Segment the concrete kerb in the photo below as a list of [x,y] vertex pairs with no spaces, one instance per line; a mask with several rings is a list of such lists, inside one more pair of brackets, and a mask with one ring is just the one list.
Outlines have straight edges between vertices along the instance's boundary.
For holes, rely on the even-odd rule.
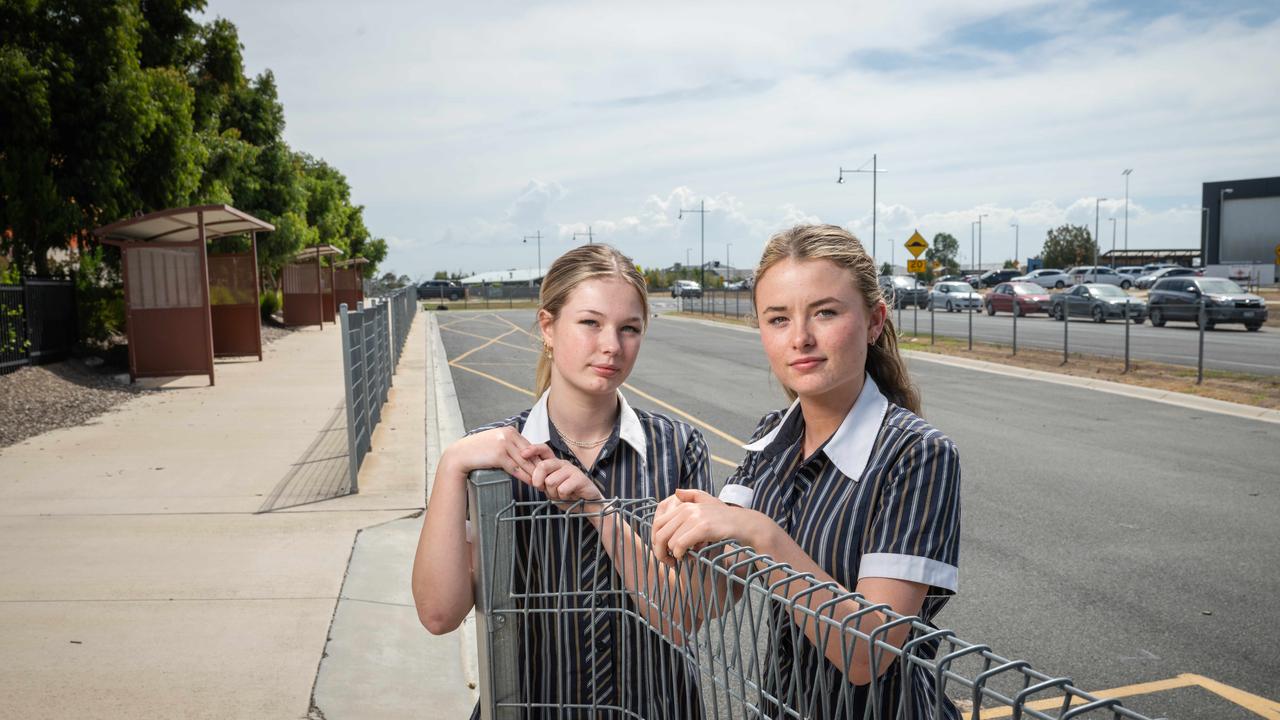
[[[1036,370],[978,360],[918,351],[903,350],[901,354],[909,359],[948,365],[983,372],[1077,387],[1203,411],[1280,424],[1280,411],[1175,392],[1113,382]],[[757,335],[758,329],[709,320],[661,315],[666,320],[695,323]]]
[[[363,529],[357,534],[312,695],[311,717],[338,720],[345,718],[390,718],[469,715],[477,698],[473,623],[471,617],[459,631],[438,637],[429,635],[419,624],[410,589],[411,570],[430,478],[442,449],[462,434],[463,421],[434,314],[424,313],[423,338],[412,332],[413,348],[422,354],[425,379],[421,393],[411,400],[426,408],[421,426],[424,430],[426,482],[414,501],[422,504],[414,515]],[[414,352],[407,344],[404,361]],[[402,435],[387,441],[403,444]]]

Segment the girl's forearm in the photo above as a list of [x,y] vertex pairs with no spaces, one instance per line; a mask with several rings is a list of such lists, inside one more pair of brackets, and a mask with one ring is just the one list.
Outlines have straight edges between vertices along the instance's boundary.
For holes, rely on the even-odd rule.
[[412,573],[412,590],[419,619],[431,633],[440,634],[451,631],[459,625],[473,606],[471,567],[471,548],[465,534],[466,494],[466,473],[447,462],[447,456],[439,463],[425,515]]

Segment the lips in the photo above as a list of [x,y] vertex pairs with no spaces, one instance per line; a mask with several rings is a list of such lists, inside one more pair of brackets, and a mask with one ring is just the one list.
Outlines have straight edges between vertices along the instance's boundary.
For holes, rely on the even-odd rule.
[[620,372],[620,368],[616,366],[600,365],[592,365],[591,368],[596,374],[602,377],[612,377],[616,375]]
[[790,362],[789,366],[797,370],[802,371],[813,370],[826,360],[824,358],[809,356],[799,358]]

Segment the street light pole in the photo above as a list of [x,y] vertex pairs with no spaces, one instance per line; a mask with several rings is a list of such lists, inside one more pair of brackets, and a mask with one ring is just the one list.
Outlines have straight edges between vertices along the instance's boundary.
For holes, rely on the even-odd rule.
[[1015,266],[1021,270],[1019,250],[1019,232],[1020,228],[1018,223],[1011,223],[1011,225],[1015,230],[1015,254],[1014,258]]
[[678,219],[682,219],[684,212],[700,214],[701,222],[701,228],[700,232],[701,242],[701,264],[699,276],[699,283],[705,290],[705,267],[706,263],[705,254],[705,199],[700,202],[700,209],[695,210],[691,209],[681,209],[678,214]]
[[1116,258],[1114,253],[1116,252],[1116,218],[1114,217],[1108,218],[1112,224],[1113,228],[1113,236],[1112,257],[1111,262],[1113,269],[1116,264]]
[[732,246],[732,243],[726,243],[726,258],[725,265],[726,263],[725,277],[730,281],[732,281],[732,267],[730,263],[730,250]]
[[1093,237],[1095,248],[1092,270],[1093,281],[1096,283],[1099,240],[1100,208],[1100,202],[1106,198],[1099,197],[1095,199],[1095,232]]
[[573,241],[576,242],[577,237],[584,235],[588,237],[588,244],[593,244],[593,238],[591,226],[589,226],[588,232],[573,232]]
[[537,272],[539,280],[541,283],[542,271],[540,244],[541,239],[540,228],[535,235],[523,237],[522,242],[527,244],[527,240],[532,238],[536,239],[537,247],[538,268]]
[[[1219,229],[1219,248],[1221,248],[1222,240],[1223,217],[1224,215],[1223,211],[1225,202],[1225,195],[1234,193],[1234,188],[1225,188],[1220,191],[1219,215],[1218,219]],[[1201,261],[1202,267],[1207,265],[1207,246],[1206,253],[1202,256]]]
[[982,218],[989,216],[990,215],[984,213],[978,216],[978,266],[979,272],[981,272],[982,262]]
[[1127,253],[1128,247],[1128,216],[1129,194],[1129,178],[1133,170],[1132,168],[1123,170],[1122,174],[1125,178],[1125,196],[1124,219],[1124,248]]
[[971,251],[969,260],[971,267],[976,267],[975,257],[976,259],[975,248],[975,231],[976,221],[971,221]]
[[865,169],[867,163],[865,163],[857,169],[847,170],[840,165],[837,182],[839,184],[843,184],[843,175],[846,173],[871,173],[873,178],[873,246],[871,255],[874,263],[876,258],[877,222],[877,209],[878,205],[877,196],[877,179],[879,173],[887,172],[887,170],[878,169],[877,163],[878,161],[877,156],[874,152],[870,162],[873,167],[869,170]]

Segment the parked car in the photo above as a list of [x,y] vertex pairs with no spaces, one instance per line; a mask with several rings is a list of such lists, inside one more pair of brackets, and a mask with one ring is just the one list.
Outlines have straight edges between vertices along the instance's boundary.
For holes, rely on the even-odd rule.
[[1159,280],[1166,277],[1199,276],[1203,274],[1202,270],[1178,266],[1170,266],[1158,269],[1146,275],[1139,277],[1134,283],[1137,288],[1142,289],[1149,289]]
[[739,280],[726,283],[724,286],[725,290],[735,291],[739,290],[750,289],[749,283],[745,280]]
[[1087,283],[1073,287],[1070,291],[1055,293],[1051,296],[1052,316],[1059,321],[1064,320],[1068,315],[1090,317],[1096,322],[1102,323],[1111,318],[1125,318],[1126,311],[1136,324],[1142,324],[1147,314],[1146,303],[1129,295],[1118,287],[1111,285]]
[[1224,278],[1209,278],[1189,276],[1163,278],[1157,281],[1150,293],[1148,303],[1153,326],[1160,327],[1170,320],[1185,320],[1200,323],[1200,302],[1206,302],[1206,331],[1218,324],[1231,323],[1243,323],[1247,331],[1258,331],[1268,318],[1268,310],[1264,300],[1260,296],[1247,292],[1234,282]]
[[965,276],[958,274],[950,274],[938,278],[933,282],[937,283],[959,281],[965,281]]
[[925,285],[915,278],[910,276],[880,276],[879,285],[887,303],[894,308],[902,308],[914,305],[919,308],[926,308],[928,301],[928,290]]
[[703,293],[701,285],[697,282],[692,280],[676,280],[672,286],[671,291],[672,298],[682,298],[686,297],[697,298],[701,298]]
[[417,285],[417,299],[447,299],[453,301],[462,298],[465,294],[465,288],[455,281],[445,280],[427,280]]
[[1133,279],[1105,266],[1077,266],[1067,270],[1066,274],[1078,282],[1114,285],[1127,290],[1134,284]]
[[1145,273],[1143,267],[1144,266],[1123,266],[1116,268],[1116,272],[1122,275],[1128,276],[1132,280],[1133,280]]
[[1020,276],[1023,273],[1017,269],[990,270],[981,275],[979,281],[981,287],[991,288],[1005,282],[1009,282],[1012,278]]
[[928,306],[935,310],[944,308],[947,312],[974,311],[981,307],[982,297],[966,281],[957,281],[939,282],[934,285],[929,295]]
[[1074,285],[1074,279],[1059,269],[1043,268],[1013,278],[1012,282],[1031,282],[1046,288],[1062,289]]
[[1175,263],[1149,263],[1144,265],[1142,275],[1148,274],[1164,268],[1175,267],[1181,267]]
[[988,315],[994,315],[998,312],[1011,312],[1015,315],[1020,316],[1030,313],[1048,313],[1050,309],[1050,296],[1045,289],[1033,283],[1025,282],[1010,282],[998,284],[986,297],[984,304]]

